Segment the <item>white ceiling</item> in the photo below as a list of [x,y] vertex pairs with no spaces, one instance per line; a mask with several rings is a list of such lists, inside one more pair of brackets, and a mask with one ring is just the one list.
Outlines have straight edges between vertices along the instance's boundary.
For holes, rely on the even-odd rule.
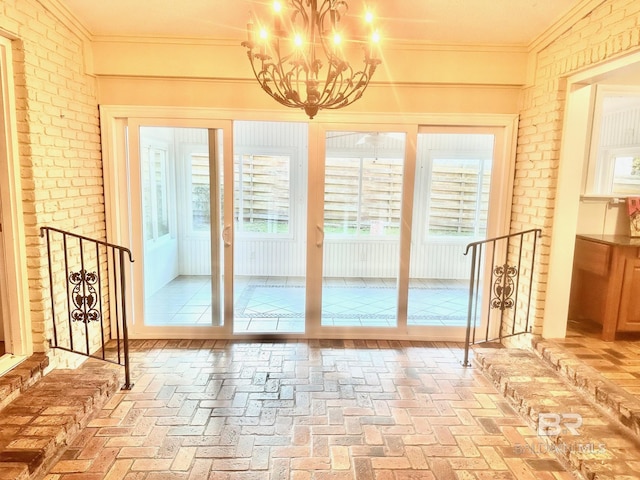
[[[506,45],[528,45],[575,6],[589,0],[369,0],[376,14],[383,41],[410,43]],[[176,37],[239,40],[246,36],[246,24],[251,11],[258,13],[268,8],[269,0],[58,0],[94,36]],[[364,0],[349,0],[350,8],[349,15],[360,15],[364,8]]]

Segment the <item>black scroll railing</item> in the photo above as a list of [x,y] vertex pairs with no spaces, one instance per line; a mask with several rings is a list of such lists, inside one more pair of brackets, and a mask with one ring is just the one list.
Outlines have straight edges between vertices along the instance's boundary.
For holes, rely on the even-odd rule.
[[[465,256],[471,251],[471,267],[466,337],[463,365],[469,366],[469,350],[471,345],[495,341],[530,332],[530,317],[534,268],[538,238],[541,236],[541,229],[532,229],[520,232],[471,243],[467,245]],[[483,288],[490,288],[490,294],[483,295]]]
[[50,227],[41,227],[40,236],[46,238],[53,328],[53,337],[50,341],[51,347],[124,366],[125,382],[123,389],[131,389],[127,319],[126,292],[126,268],[133,260],[131,251],[123,247]]

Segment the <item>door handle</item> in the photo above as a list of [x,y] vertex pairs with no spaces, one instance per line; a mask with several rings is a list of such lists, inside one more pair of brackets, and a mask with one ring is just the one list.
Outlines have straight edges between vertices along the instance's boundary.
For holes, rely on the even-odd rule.
[[316,246],[320,248],[323,244],[324,238],[324,232],[323,228],[319,225],[316,225]]
[[225,246],[231,246],[230,234],[231,226],[229,225],[223,229],[222,238]]

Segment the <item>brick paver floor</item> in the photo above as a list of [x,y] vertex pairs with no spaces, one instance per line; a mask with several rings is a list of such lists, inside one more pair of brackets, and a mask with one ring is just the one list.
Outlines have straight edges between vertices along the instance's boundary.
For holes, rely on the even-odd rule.
[[594,368],[602,375],[604,379],[614,384],[628,394],[634,396],[640,396],[640,332],[626,333],[619,333],[615,342],[606,342],[601,339],[602,326],[586,321],[577,321],[569,320],[567,335],[565,339],[556,339],[546,342],[561,347],[563,352],[574,356],[580,360],[581,364]]
[[462,350],[455,344],[377,341],[309,341],[274,343],[249,343],[218,341],[133,341],[134,390],[117,393],[50,470],[46,480],[176,480],[207,479],[211,480],[474,479],[573,479],[551,454],[529,447],[539,441],[535,432],[520,419],[478,369],[461,367]]

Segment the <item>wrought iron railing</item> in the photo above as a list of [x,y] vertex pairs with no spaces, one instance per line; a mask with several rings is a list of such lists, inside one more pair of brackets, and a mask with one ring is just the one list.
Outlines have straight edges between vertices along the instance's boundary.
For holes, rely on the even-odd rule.
[[127,319],[126,292],[126,268],[133,259],[131,251],[123,247],[50,227],[41,227],[40,236],[46,238],[51,304],[51,313],[53,321],[53,337],[50,341],[51,347],[124,366],[125,382],[123,389],[131,389]]
[[[471,345],[502,340],[506,338],[531,332],[529,316],[531,307],[533,280],[537,241],[541,234],[541,229],[531,229],[525,231],[471,243],[466,246],[465,256],[471,251],[471,267],[468,306],[467,325],[463,365],[469,366],[469,350]],[[483,295],[482,290],[483,285],[491,289],[490,295]],[[483,304],[483,297],[487,303]]]

